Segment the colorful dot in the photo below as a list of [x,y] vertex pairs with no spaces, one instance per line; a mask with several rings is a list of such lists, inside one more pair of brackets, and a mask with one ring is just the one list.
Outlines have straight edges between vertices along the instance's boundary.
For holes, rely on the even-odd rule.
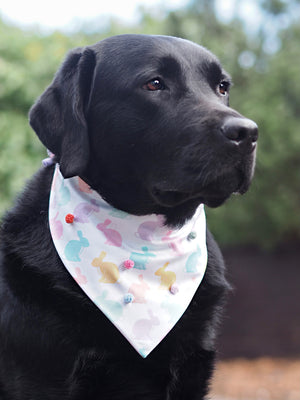
[[74,215],[72,214],[67,214],[65,217],[65,219],[66,223],[70,224],[74,222]]
[[177,285],[175,284],[173,284],[170,289],[170,292],[174,295],[178,293],[179,291],[179,289]]
[[189,240],[194,240],[197,236],[196,232],[192,231],[193,232],[190,232],[187,238]]
[[134,296],[130,293],[128,293],[124,295],[124,303],[128,304],[133,302],[134,298]]
[[128,259],[126,260],[125,260],[123,264],[126,270],[127,268],[128,270],[133,268],[134,266],[134,261],[129,259]]

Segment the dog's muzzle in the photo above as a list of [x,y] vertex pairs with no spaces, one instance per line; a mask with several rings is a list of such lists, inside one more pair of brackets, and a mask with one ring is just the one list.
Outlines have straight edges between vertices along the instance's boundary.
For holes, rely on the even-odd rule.
[[256,123],[250,119],[233,117],[230,117],[225,120],[225,122],[221,128],[221,133],[232,143],[238,146],[246,152],[250,152],[254,151],[256,147],[256,143],[258,139],[258,127]]

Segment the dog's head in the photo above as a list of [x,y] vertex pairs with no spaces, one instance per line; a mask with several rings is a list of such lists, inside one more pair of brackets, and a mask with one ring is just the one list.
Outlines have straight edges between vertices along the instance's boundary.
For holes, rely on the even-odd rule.
[[137,215],[154,213],[165,214],[168,224],[179,224],[192,216],[197,206],[202,203],[215,207],[221,204],[234,192],[244,193],[248,188],[253,175],[258,131],[256,124],[228,106],[230,78],[222,68],[217,58],[204,48],[186,40],[165,36],[121,35],[106,39],[92,46],[76,49],[69,54],[50,85],[30,110],[30,123],[45,146],[55,154],[65,177],[79,175],[115,207]]

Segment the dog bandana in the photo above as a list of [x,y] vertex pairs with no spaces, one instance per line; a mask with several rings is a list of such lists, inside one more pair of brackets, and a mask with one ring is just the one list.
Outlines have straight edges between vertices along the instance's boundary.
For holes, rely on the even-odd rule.
[[206,236],[206,222],[203,204],[199,206],[193,218],[180,229],[170,229],[164,225],[164,217],[160,215],[135,216],[114,208],[106,202],[82,180],[78,177],[64,179],[56,165],[50,196],[49,221],[52,238],[57,251],[65,267],[81,288],[94,303],[119,330],[142,357],[146,357],[162,340],[178,321],[188,306],[201,282],[205,272],[207,261]]

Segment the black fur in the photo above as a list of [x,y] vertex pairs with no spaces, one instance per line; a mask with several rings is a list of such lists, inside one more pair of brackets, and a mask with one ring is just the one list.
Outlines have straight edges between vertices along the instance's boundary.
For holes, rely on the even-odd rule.
[[[83,49],[77,49],[70,53],[49,87],[31,109],[30,123],[46,147],[55,153],[65,177],[79,175],[115,207],[137,215],[153,213],[164,214],[168,225],[179,226],[192,216],[201,201],[210,206],[219,206],[235,191],[246,192],[252,178],[257,134],[257,127],[228,106],[228,95],[218,88],[228,86],[230,80],[215,57],[202,47],[181,39],[159,36],[123,35],[110,38]],[[203,399],[207,392],[215,356],[215,337],[224,302],[229,286],[224,275],[224,265],[220,251],[211,234],[207,231],[208,264],[204,279],[186,312],[167,336],[147,358],[143,359],[82,291],[63,266],[53,246],[48,224],[48,204],[53,166],[39,170],[11,210],[5,216],[1,229],[0,278],[0,400],[26,400],[67,399],[72,400]],[[160,79],[159,90],[150,91],[147,82]]]

